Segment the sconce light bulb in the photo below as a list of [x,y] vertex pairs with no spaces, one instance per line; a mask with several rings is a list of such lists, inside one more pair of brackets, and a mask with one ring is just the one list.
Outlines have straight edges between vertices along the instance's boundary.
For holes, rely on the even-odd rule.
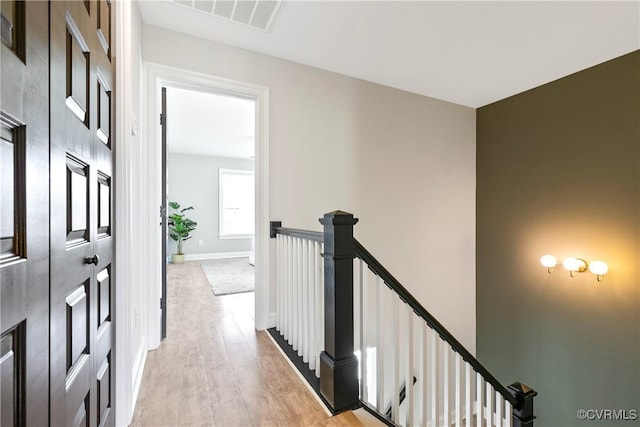
[[590,263],[589,268],[589,269],[592,273],[600,276],[605,275],[608,271],[608,266],[605,262],[597,260]]
[[564,268],[570,272],[570,277],[574,277],[575,273],[577,272],[581,273],[587,270],[587,262],[582,259],[571,257],[564,259],[563,264]]
[[563,266],[566,270],[571,271],[576,271],[579,269],[580,265],[580,261],[577,259],[573,257],[568,257],[570,258],[565,258],[563,261]]
[[557,264],[557,260],[554,256],[550,255],[545,255],[540,258],[540,262],[542,266],[549,268],[554,268]]

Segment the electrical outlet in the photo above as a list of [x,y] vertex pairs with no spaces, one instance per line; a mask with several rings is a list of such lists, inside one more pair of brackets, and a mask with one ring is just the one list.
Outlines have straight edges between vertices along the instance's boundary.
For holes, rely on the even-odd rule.
[[199,240],[198,243],[199,246],[203,246],[204,242],[203,240]]
[[132,116],[132,121],[131,134],[132,136],[136,136],[138,134],[139,124],[138,126],[138,121],[135,115],[133,113]]

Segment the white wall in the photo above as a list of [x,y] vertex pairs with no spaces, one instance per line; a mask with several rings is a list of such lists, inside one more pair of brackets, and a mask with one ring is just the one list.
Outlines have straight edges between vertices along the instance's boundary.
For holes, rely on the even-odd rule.
[[[138,189],[140,197],[135,197],[133,201],[134,223],[134,243],[138,249],[133,253],[138,265],[144,265],[148,251],[148,240],[144,240],[147,235],[144,228],[147,223],[145,210],[149,205],[149,197],[146,185],[145,175],[148,168],[147,159],[148,148],[142,142],[143,101],[142,54],[142,20],[138,6],[135,2],[132,7],[132,89],[131,94],[133,111],[132,122],[132,134],[131,141],[134,151],[134,162],[133,185]],[[131,290],[131,319],[130,323],[131,337],[130,355],[132,362],[132,385],[133,398],[135,399],[139,388],[147,350],[147,339],[148,331],[147,326],[142,320],[147,318],[144,311],[146,306],[147,292],[148,286],[142,286],[144,281],[150,282],[154,280],[141,272],[144,270],[137,269],[138,276],[136,282],[141,286],[133,286]],[[157,208],[152,210],[157,213]]]
[[136,2],[116,2],[117,39],[116,60],[119,76],[128,76],[117,81],[116,103],[117,133],[115,144],[115,219],[114,223],[116,251],[115,277],[116,283],[116,391],[116,425],[128,425],[131,420],[146,358],[148,329],[146,312],[148,293],[148,284],[154,279],[142,273],[146,261],[143,255],[148,253],[147,231],[149,202],[146,176],[148,168],[146,160],[148,148],[142,142],[143,123],[142,68],[142,19]]
[[284,226],[321,230],[317,218],[326,212],[337,209],[349,211],[361,219],[354,233],[420,301],[433,314],[471,351],[475,353],[475,113],[473,109],[397,90],[279,59],[238,49],[150,26],[143,26],[144,60],[268,87],[270,91],[269,117],[270,141],[270,215],[272,220],[281,220]]
[[[240,252],[249,252],[251,248],[251,239],[219,239],[219,168],[229,169],[254,170],[254,160],[250,159],[225,158],[173,153],[169,153],[167,158],[168,180],[168,200],[179,202],[184,207],[193,206],[194,210],[186,212],[189,217],[198,223],[196,230],[192,233],[192,238],[185,243],[184,250],[186,254],[214,254]],[[176,253],[176,242],[169,240],[168,254]],[[199,245],[201,239],[203,244]]]

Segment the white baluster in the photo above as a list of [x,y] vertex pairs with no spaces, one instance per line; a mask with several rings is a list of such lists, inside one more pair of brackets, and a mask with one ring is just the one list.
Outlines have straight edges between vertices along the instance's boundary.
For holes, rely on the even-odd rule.
[[291,274],[292,264],[291,241],[291,236],[285,236],[285,257],[284,257],[286,265],[285,272],[285,289],[284,293],[285,301],[285,317],[284,326],[285,332],[284,336],[289,344],[291,341],[291,331],[290,327],[291,315],[291,310],[292,310],[290,297],[291,293]]
[[512,427],[513,415],[513,411],[511,403],[507,400],[505,403],[505,419],[504,426],[507,427]]
[[296,285],[295,287],[297,266],[296,265],[297,258],[295,250],[296,248],[296,238],[292,237],[291,240],[291,260],[290,283],[289,295],[291,310],[291,314],[289,326],[290,328],[290,344],[295,348],[295,342],[296,308],[295,293]]
[[439,423],[438,390],[438,378],[437,347],[438,335],[433,329],[429,328],[429,384],[429,393],[431,416],[430,418],[432,426],[437,426]]
[[[321,339],[320,344],[321,342],[321,348],[324,349],[324,335],[325,331],[324,318],[324,309],[325,305],[324,300],[324,284],[325,279],[324,264],[324,259],[320,271],[320,278],[321,288],[320,297],[321,305],[320,303],[321,309],[321,314],[319,318],[320,322]],[[324,251],[324,243],[322,243],[320,247],[323,253]]]
[[502,427],[503,423],[503,418],[502,411],[504,407],[504,402],[503,397],[499,392],[495,392],[495,405],[496,409],[495,418],[495,426],[498,427]]
[[[353,286],[353,319],[354,353],[359,353],[359,365],[358,370],[360,378],[362,358],[361,332],[360,323],[362,304],[360,300],[361,295],[359,287],[360,279],[359,259],[354,257],[352,262],[353,266],[353,276],[352,280]],[[362,398],[361,381],[359,382],[360,390],[360,398]]]
[[476,373],[476,427],[482,427],[484,415],[483,414],[483,383],[484,381],[482,377],[479,373]]
[[406,314],[407,324],[406,331],[407,329],[407,345],[406,352],[407,356],[405,370],[406,385],[405,390],[406,414],[406,425],[410,426],[414,425],[414,384],[413,380],[414,376],[413,374],[414,354],[413,343],[414,339],[413,328],[413,318],[414,320],[413,310],[406,304],[402,304],[403,307]]
[[420,323],[420,368],[419,383],[420,397],[419,401],[420,403],[421,425],[426,426],[428,422],[429,391],[428,388],[428,335],[429,329],[426,323],[421,318]]
[[298,276],[296,285],[297,293],[298,317],[297,336],[298,334],[297,341],[298,345],[297,352],[298,356],[303,356],[304,338],[304,317],[306,317],[306,313],[304,311],[304,296],[303,292],[304,288],[304,273],[303,269],[304,263],[304,250],[303,248],[304,240],[300,238],[298,240]]
[[296,326],[296,336],[295,340],[296,344],[295,349],[298,355],[301,356],[302,342],[301,336],[302,324],[302,308],[301,301],[302,285],[301,281],[302,271],[302,260],[301,253],[302,239],[296,237],[296,276],[294,279],[295,296],[296,314],[296,318],[295,322]]
[[281,295],[281,288],[280,284],[281,276],[281,272],[280,263],[282,258],[280,252],[281,248],[280,241],[280,235],[276,233],[276,329],[282,334],[282,330],[281,315],[282,307],[280,299]]
[[455,423],[456,427],[462,427],[462,365],[462,361],[461,357],[459,353],[455,353],[454,357],[455,385]]
[[391,315],[391,332],[395,339],[392,343],[392,373],[393,377],[392,402],[392,420],[397,424],[399,424],[399,396],[401,385],[400,386],[399,357],[400,338],[399,327],[399,305],[400,301],[397,295],[393,294],[392,310]]
[[293,304],[295,308],[295,316],[293,320],[294,329],[293,342],[296,344],[292,347],[297,353],[300,349],[300,328],[301,324],[300,319],[300,312],[302,311],[300,305],[300,269],[301,265],[300,252],[300,238],[296,237],[295,242],[295,274],[293,277],[293,293],[294,297]]
[[314,248],[315,242],[310,240],[308,243],[308,283],[308,312],[307,316],[309,320],[308,329],[308,334],[309,370],[315,370],[316,364],[316,358],[315,351],[316,347],[315,342],[316,327],[315,322],[315,310],[316,306],[315,299],[315,265],[316,261]]
[[324,262],[321,256],[323,245],[319,242],[315,242],[314,246],[316,263],[315,276],[315,280],[316,286],[315,290],[316,294],[316,346],[316,377],[320,377],[320,354],[324,348],[324,305],[323,301],[324,295],[324,285],[323,278]]
[[377,373],[376,381],[377,387],[377,408],[378,412],[385,412],[384,387],[384,338],[384,323],[381,318],[384,312],[385,304],[385,286],[382,280],[378,276],[377,281],[378,294],[377,297],[378,308],[377,306],[377,337],[376,341]]
[[280,282],[281,287],[280,300],[281,312],[279,313],[280,325],[280,332],[284,337],[285,324],[284,320],[286,307],[284,301],[285,287],[286,281],[285,264],[286,266],[285,260],[286,256],[285,255],[285,236],[281,235],[278,235],[280,242]]
[[368,273],[364,266],[364,262],[358,258],[359,283],[358,283],[360,298],[360,313],[359,326],[360,332],[361,366],[360,381],[361,391],[360,396],[361,400],[367,402],[369,397],[368,394],[368,387],[367,374],[368,362],[366,332],[365,326],[366,322],[365,312],[367,304],[365,299],[368,294],[365,289],[366,285],[366,276]]
[[302,279],[301,283],[302,293],[302,354],[304,364],[309,362],[309,308],[308,299],[309,291],[308,268],[309,270],[308,240],[304,239],[302,242]]
[[451,422],[450,421],[450,368],[449,364],[450,360],[450,347],[447,342],[441,341],[442,346],[443,350],[442,354],[443,386],[443,426],[450,426]]
[[486,393],[485,397],[486,403],[486,410],[487,426],[493,426],[493,397],[494,393],[493,388],[487,380],[486,385]]
[[472,369],[471,365],[465,362],[465,419],[465,423],[466,427],[472,427],[473,411],[473,405],[472,394],[473,390],[472,379]]
[[292,304],[293,308],[292,329],[292,346],[294,350],[298,350],[298,338],[299,316],[298,293],[298,284],[299,286],[298,277],[299,264],[298,251],[298,245],[299,239],[294,237],[293,242],[293,260],[292,289]]
[[279,313],[280,325],[280,332],[284,337],[284,322],[286,309],[284,296],[285,297],[286,272],[285,269],[286,256],[285,251],[286,246],[285,243],[285,236],[278,234],[280,247],[279,246],[280,260],[280,276],[279,280],[280,284],[280,309]]

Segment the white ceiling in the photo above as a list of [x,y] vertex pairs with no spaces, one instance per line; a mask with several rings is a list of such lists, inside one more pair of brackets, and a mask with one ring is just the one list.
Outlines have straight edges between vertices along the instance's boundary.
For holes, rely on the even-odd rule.
[[410,1],[284,1],[269,32],[259,31],[199,12],[179,4],[163,1],[141,1],[140,6],[145,23],[173,30],[436,98],[472,107],[480,107],[633,51],[640,49],[640,1],[539,1],[527,2],[505,1]]
[[221,157],[242,158],[246,159],[254,157],[255,121],[255,104],[253,100],[226,95],[214,94],[174,88],[167,88],[167,152],[174,153],[192,154]]

